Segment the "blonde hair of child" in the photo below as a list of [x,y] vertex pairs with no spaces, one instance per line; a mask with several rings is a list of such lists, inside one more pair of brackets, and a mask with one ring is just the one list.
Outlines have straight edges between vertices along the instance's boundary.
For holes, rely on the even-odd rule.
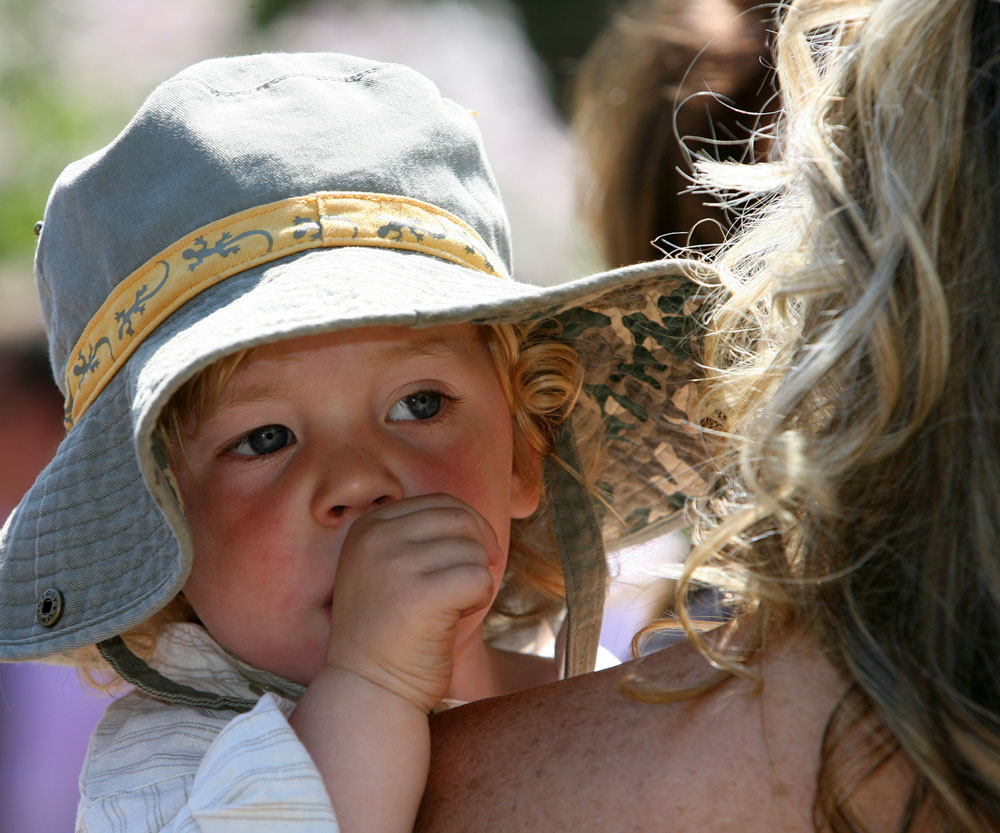
[[[748,229],[714,259],[721,290],[705,357],[714,374],[713,404],[725,416],[729,442],[720,460],[720,489],[696,523],[697,543],[686,571],[720,568],[745,601],[751,635],[732,651],[688,627],[691,639],[724,670],[700,689],[731,673],[754,676],[749,664],[775,628],[792,622],[810,629],[851,686],[828,722],[822,746],[813,817],[817,830],[865,831],[854,800],[868,782],[890,770],[907,776],[910,800],[901,807],[899,830],[995,831],[1000,812],[1000,474],[1000,254],[1000,94],[1000,4],[983,0],[799,0],[781,10],[776,66],[784,107],[775,162],[760,166],[703,166],[702,176],[734,205],[748,207]],[[685,693],[636,691],[644,699],[672,699]]]

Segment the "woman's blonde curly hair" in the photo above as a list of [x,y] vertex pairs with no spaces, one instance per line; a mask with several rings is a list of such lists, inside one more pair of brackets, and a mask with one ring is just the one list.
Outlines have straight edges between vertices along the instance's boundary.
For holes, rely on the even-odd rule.
[[[854,800],[859,785],[897,766],[910,777],[910,803],[900,808],[900,830],[997,831],[1000,805],[1000,341],[1000,4],[986,0],[797,0],[780,8],[775,57],[783,107],[774,162],[758,166],[702,165],[702,180],[745,213],[746,231],[711,259],[720,281],[712,328],[703,353],[714,380],[709,406],[725,415],[726,445],[715,499],[701,504],[687,578],[706,568],[720,569],[745,602],[738,650],[728,651],[696,631],[682,601],[678,612],[692,639],[723,670],[698,689],[702,691],[732,673],[753,677],[750,664],[775,628],[790,624],[809,628],[851,686],[826,725],[813,814],[816,830],[864,831]],[[672,699],[692,692],[636,693],[646,699]]]
[[[560,614],[566,591],[559,558],[547,524],[538,521],[544,514],[545,497],[539,458],[554,457],[554,432],[577,406],[584,374],[575,350],[562,341],[548,321],[522,325],[502,324],[485,326],[485,339],[503,392],[510,408],[514,430],[514,465],[518,475],[538,488],[541,509],[530,518],[512,520],[507,569],[497,597],[486,621],[488,639],[513,628],[533,626]],[[231,376],[254,355],[256,348],[249,348],[223,357],[183,384],[162,410],[156,435],[169,460],[183,453],[184,439],[192,416],[196,422],[210,416]],[[181,594],[162,611],[123,635],[131,650],[145,660],[152,655],[159,632],[170,623],[198,621],[193,610]],[[93,646],[77,651],[69,657],[90,687],[111,692],[122,685]],[[593,484],[601,451],[600,435],[594,430],[580,448],[584,471],[578,474],[596,496]],[[600,420],[582,420],[587,426]]]

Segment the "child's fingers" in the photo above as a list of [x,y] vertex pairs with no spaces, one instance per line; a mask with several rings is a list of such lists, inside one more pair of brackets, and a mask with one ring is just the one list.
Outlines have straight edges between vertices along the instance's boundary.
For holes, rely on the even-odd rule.
[[449,495],[435,494],[402,500],[376,508],[354,522],[342,544],[333,592],[328,663],[349,669],[416,702],[433,705],[444,694],[450,681],[457,625],[462,618],[489,606],[496,590],[494,573],[502,555],[493,529],[477,511]]
[[489,605],[495,589],[490,568],[500,556],[495,537],[479,516],[448,497],[442,506],[441,495],[411,502],[409,508],[393,506],[391,512],[374,511],[354,523],[342,547],[333,590],[334,613],[341,624],[350,619],[364,620],[371,609],[394,610],[397,616],[425,616],[438,623],[456,618]]
[[[472,507],[451,495],[438,493],[408,498],[381,506],[355,521],[350,534],[359,534],[368,529],[394,520],[404,524],[405,535],[414,541],[427,540],[441,536],[465,534],[480,540],[494,563],[502,556],[495,531],[486,519]],[[396,525],[391,525],[387,530],[394,530]]]
[[420,541],[409,540],[401,542],[383,529],[359,545],[359,549],[372,548],[376,550],[385,545],[394,547],[390,555],[378,551],[372,558],[366,558],[364,551],[355,558],[341,562],[334,588],[334,603],[346,611],[367,605],[380,606],[397,612],[412,611],[421,616],[436,611],[446,616],[460,616],[489,604],[493,594],[493,578],[489,569],[489,557],[479,540],[469,536],[435,537]]
[[[404,549],[419,551],[422,557],[420,563],[427,569],[435,569],[435,555],[448,559],[458,553],[443,544],[448,541],[467,541],[476,545],[470,549],[463,549],[475,562],[486,564],[495,563],[499,555],[498,546],[492,536],[485,536],[482,527],[472,516],[458,509],[426,509],[414,514],[386,520],[371,521],[356,529],[346,542],[343,549],[356,548],[366,551],[381,562],[390,562],[403,556]],[[439,550],[434,547],[436,543],[442,544]]]
[[385,576],[386,605],[392,612],[392,619],[396,627],[427,631],[453,626],[461,618],[489,605],[493,597],[493,581],[488,569],[463,558],[441,566],[436,570],[411,577],[401,571],[397,576]]
[[331,634],[327,663],[349,670],[430,709],[445,693],[451,676],[457,623],[465,616],[488,606],[493,598],[493,581],[482,546],[476,541],[462,538],[440,539],[404,548],[400,558],[387,560],[378,571],[361,569],[342,578],[338,572],[331,611]]

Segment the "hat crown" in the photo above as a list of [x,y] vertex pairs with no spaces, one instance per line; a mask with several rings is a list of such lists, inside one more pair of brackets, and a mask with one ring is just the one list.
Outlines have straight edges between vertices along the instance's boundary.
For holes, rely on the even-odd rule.
[[407,67],[328,53],[310,54],[269,54],[208,60],[189,68],[157,87],[121,134],[104,148],[67,167],[51,191],[36,259],[36,269],[56,379],[60,379],[79,335],[117,283],[187,233],[220,218],[270,202],[319,191],[365,192],[403,195],[436,205],[468,222],[510,269],[509,226],[473,115],[441,95],[430,81]]

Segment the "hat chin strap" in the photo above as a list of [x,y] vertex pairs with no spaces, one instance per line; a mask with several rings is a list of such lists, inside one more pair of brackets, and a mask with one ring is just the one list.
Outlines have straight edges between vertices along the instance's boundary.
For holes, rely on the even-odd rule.
[[252,710],[256,704],[256,700],[220,695],[203,691],[172,681],[154,669],[130,650],[120,636],[114,636],[97,644],[98,650],[119,676],[137,689],[157,699],[168,703],[220,710],[230,710],[243,713]]
[[580,458],[571,426],[564,422],[554,436],[554,451],[566,467],[547,457],[544,463],[544,480],[556,545],[565,582],[567,611],[564,627],[566,637],[564,675],[568,677],[593,671],[597,654],[607,583],[607,566],[601,530],[594,507],[595,499],[578,478],[571,473],[580,471]]

